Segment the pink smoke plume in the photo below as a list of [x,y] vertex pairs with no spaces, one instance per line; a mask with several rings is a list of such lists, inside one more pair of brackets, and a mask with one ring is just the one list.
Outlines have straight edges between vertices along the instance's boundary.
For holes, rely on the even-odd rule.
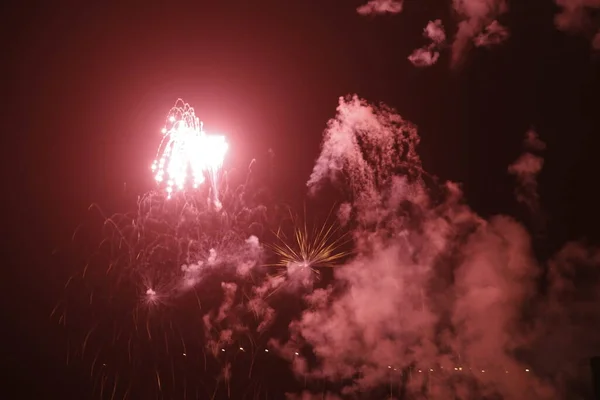
[[[415,128],[386,106],[375,107],[354,95],[340,100],[336,117],[330,121],[324,135],[322,150],[307,185],[313,192],[328,181],[348,187],[353,194],[352,205],[344,205],[340,215],[358,222],[353,233],[356,247],[353,259],[335,270],[336,281],[344,290],[335,292],[333,287],[316,290],[305,298],[308,306],[299,320],[291,322],[291,340],[276,345],[280,354],[293,360],[295,371],[300,375],[346,383],[342,393],[368,390],[410,373],[407,390],[410,395],[439,399],[497,397],[505,399],[560,399],[582,378],[581,367],[589,356],[600,349],[600,338],[595,333],[600,322],[600,259],[599,252],[579,243],[566,245],[546,266],[534,258],[530,235],[517,220],[500,215],[484,220],[466,205],[458,185],[450,183],[437,187],[425,183],[416,149],[419,140]],[[293,351],[302,343],[310,346],[317,360],[313,365]],[[527,145],[538,150],[544,146],[534,134],[528,134]],[[575,277],[586,277],[584,289],[577,287]],[[530,173],[540,168],[525,163],[524,171]],[[542,280],[546,289],[539,291]]]
[[409,61],[418,67],[425,67],[430,66],[436,63],[440,55],[439,50],[445,44],[446,36],[443,25],[440,19],[433,21],[429,21],[429,22],[424,30],[423,35],[427,38],[431,40],[431,43],[416,50],[408,57]]
[[[512,164],[508,168],[509,173],[516,176],[518,183],[516,190],[517,200],[527,205],[534,212],[539,209],[539,199],[537,177],[543,166],[544,161],[542,157],[535,155],[528,151],[526,151]],[[538,137],[534,131],[529,131],[526,136],[524,144],[527,150],[540,151],[544,150],[545,145]]]
[[499,44],[506,40],[509,35],[507,28],[503,26],[496,21],[492,21],[482,32],[474,38],[474,43],[476,47],[488,47]]
[[600,50],[600,25],[597,18],[594,17],[594,13],[597,13],[600,8],[600,0],[554,0],[561,9],[560,13],[555,16],[555,23],[558,29],[562,31],[577,33],[586,33],[592,37],[591,44],[593,49]]
[[452,65],[456,66],[460,63],[464,55],[472,43],[478,46],[487,46],[500,43],[508,37],[508,30],[497,22],[497,18],[508,11],[508,6],[506,0],[453,0],[454,8],[460,19],[457,32],[452,47]]
[[[322,150],[307,184],[313,194],[326,179],[335,180],[346,178],[355,198],[354,207],[360,209],[361,222],[366,223],[375,222],[384,216],[379,214],[384,210],[383,203],[388,200],[394,201],[388,189],[398,172],[405,171],[409,176],[414,174],[415,168],[420,169],[420,159],[416,151],[419,138],[414,127],[387,107],[373,107],[357,97],[340,98],[337,117],[329,121]],[[403,185],[399,180],[398,185]]]
[[[458,27],[454,40],[451,46],[452,50],[451,64],[455,67],[459,65],[470,46],[487,47],[499,44],[506,40],[509,36],[508,29],[498,22],[498,18],[508,11],[507,0],[452,0],[453,7],[459,20]],[[415,50],[408,58],[416,67],[424,67],[432,65],[438,60],[440,50],[444,45],[446,37],[441,20],[429,21],[425,29],[425,36],[432,40],[430,44]],[[395,14],[402,11],[403,2],[390,0],[373,0],[357,9],[358,13],[362,15],[373,15],[390,13]]]
[[362,15],[392,14],[400,13],[403,9],[403,0],[371,0],[367,3],[357,8],[357,12]]

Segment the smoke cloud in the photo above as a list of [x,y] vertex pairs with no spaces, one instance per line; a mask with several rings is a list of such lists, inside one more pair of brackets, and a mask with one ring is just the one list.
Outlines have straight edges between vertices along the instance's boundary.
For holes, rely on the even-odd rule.
[[556,0],[556,4],[562,9],[555,17],[555,22],[557,29],[567,32],[588,34],[592,37],[591,44],[593,49],[600,50],[600,24],[597,18],[594,17],[594,12],[600,9],[600,0]]
[[[518,186],[516,189],[516,196],[518,201],[527,205],[532,212],[537,212],[539,209],[539,199],[537,177],[543,167],[544,159],[528,151],[526,151],[512,164],[508,168],[508,172],[516,177],[518,181]],[[545,145],[538,137],[534,131],[529,131],[526,135],[524,145],[527,150],[540,151],[544,150]]]
[[[530,235],[519,221],[503,215],[483,219],[467,206],[458,185],[450,182],[443,185],[426,184],[416,149],[419,140],[415,128],[388,107],[371,105],[356,96],[341,98],[336,117],[330,121],[324,136],[321,152],[307,185],[314,192],[327,182],[350,188],[353,198],[351,205],[345,204],[339,215],[354,222],[355,257],[335,271],[335,286],[315,290],[305,298],[308,307],[297,321],[290,323],[291,340],[277,345],[281,355],[287,357],[300,345],[310,346],[317,362],[295,356],[293,366],[299,375],[345,383],[341,393],[364,392],[386,385],[398,396],[401,380],[406,395],[439,399],[496,397],[506,399],[561,399],[568,393],[586,393],[588,376],[581,369],[591,354],[599,349],[600,300],[599,296],[600,252],[580,243],[567,244],[547,265],[534,258]],[[541,169],[541,161],[531,157],[520,158],[511,168],[531,195],[531,178]],[[529,150],[543,150],[543,143],[530,131],[525,144]]]
[[440,55],[439,50],[445,44],[446,36],[443,25],[440,19],[434,21],[430,21],[424,30],[423,35],[427,38],[431,40],[431,43],[416,50],[408,57],[409,61],[418,67],[425,67],[430,66],[436,63]]
[[[452,0],[453,7],[459,20],[456,34],[451,45],[452,53],[451,66],[459,66],[469,48],[473,46],[480,47],[488,47],[502,43],[509,37],[509,30],[499,22],[498,18],[509,10],[506,0]],[[446,35],[441,20],[429,21],[425,29],[424,36],[431,40],[431,43],[415,50],[407,59],[417,67],[425,67],[433,65],[439,58],[441,48],[445,47]],[[391,0],[373,0],[357,9],[358,13],[362,15],[396,14],[403,10],[403,2]]]
[[367,3],[357,8],[357,12],[361,15],[370,15],[391,14],[395,14],[400,13],[403,9],[403,0],[371,0]]
[[453,0],[453,6],[460,19],[457,32],[452,47],[452,65],[458,65],[471,45],[482,46],[488,46],[500,43],[508,37],[508,30],[500,24],[497,20],[500,16],[508,11],[508,6],[506,0]]

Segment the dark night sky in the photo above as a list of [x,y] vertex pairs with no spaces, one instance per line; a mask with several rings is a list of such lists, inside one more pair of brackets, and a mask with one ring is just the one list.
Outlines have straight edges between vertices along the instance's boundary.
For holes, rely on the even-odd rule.
[[374,18],[358,16],[355,11],[360,1],[306,1],[223,2],[223,7],[204,1],[178,5],[164,1],[144,2],[134,6],[60,4],[4,6],[2,43],[4,107],[3,159],[4,245],[8,254],[3,265],[4,344],[10,350],[3,371],[16,371],[16,380],[3,373],[22,393],[7,398],[58,398],[71,378],[61,372],[61,350],[54,344],[61,332],[47,320],[69,270],[68,261],[51,257],[52,249],[63,247],[93,201],[115,211],[125,193],[141,193],[151,187],[150,167],[166,112],[179,96],[192,105],[210,130],[226,133],[231,147],[227,164],[244,169],[252,158],[266,159],[269,147],[275,152],[275,183],[283,199],[290,200],[304,196],[305,184],[319,149],[321,135],[328,119],[334,116],[339,96],[355,93],[371,101],[384,101],[418,126],[422,139],[420,150],[426,169],[439,177],[463,183],[469,203],[482,214],[502,212],[525,215],[513,199],[513,178],[506,173],[507,166],[521,153],[523,135],[531,125],[548,145],[541,181],[542,204],[550,218],[543,253],[572,237],[600,238],[596,231],[600,218],[597,185],[600,75],[586,39],[557,32],[552,22],[553,2],[537,0],[514,4],[504,20],[513,33],[508,43],[490,50],[471,50],[462,69],[450,70],[448,52],[431,68],[417,69],[405,59],[422,42],[421,31],[429,19],[440,18],[450,21],[450,3],[407,0],[403,14]]

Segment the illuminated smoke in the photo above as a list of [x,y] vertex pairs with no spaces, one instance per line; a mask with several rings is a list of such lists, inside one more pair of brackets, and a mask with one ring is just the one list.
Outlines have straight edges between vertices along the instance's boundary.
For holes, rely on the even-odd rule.
[[[486,396],[507,399],[561,399],[582,376],[578,366],[586,364],[586,357],[600,349],[600,339],[594,334],[600,322],[599,293],[600,258],[598,251],[579,244],[568,244],[546,267],[535,260],[529,233],[515,219],[500,215],[484,220],[467,206],[457,185],[448,183],[437,189],[418,178],[419,162],[415,149],[418,139],[413,128],[389,108],[373,106],[355,96],[340,100],[337,116],[329,122],[319,156],[308,184],[313,194],[328,181],[349,188],[354,195],[351,214],[346,207],[340,213],[345,219],[352,218],[359,222],[354,233],[356,244],[354,259],[335,270],[336,286],[341,285],[345,290],[333,296],[333,287],[316,290],[305,298],[308,305],[301,318],[290,325],[291,340],[286,343],[273,343],[283,357],[293,357],[295,371],[300,375],[346,383],[343,392],[363,391],[388,384],[392,367],[415,375],[407,386],[408,392],[416,396],[426,390],[431,398],[480,398]],[[300,342],[310,345],[318,361],[313,366],[301,357],[291,355]],[[529,132],[526,143],[529,149],[542,150],[543,143]],[[540,293],[537,288],[545,267],[549,270],[547,291]],[[586,287],[579,291],[574,283],[580,276],[587,276]],[[528,174],[539,170],[530,166],[512,168]]]
[[[531,211],[537,211],[539,208],[539,199],[537,177],[543,167],[544,159],[528,151],[526,151],[512,164],[508,168],[509,173],[515,175],[518,181],[518,186],[516,190],[517,200],[527,205]],[[540,140],[534,131],[528,131],[524,144],[527,150],[541,151],[545,148],[545,144]]]
[[488,47],[499,44],[506,40],[509,35],[507,28],[501,25],[496,21],[492,21],[482,32],[474,38],[474,42],[475,46],[480,47]]
[[446,36],[442,22],[439,19],[434,21],[430,21],[424,30],[423,35],[427,38],[431,40],[431,43],[416,50],[408,57],[409,61],[418,67],[425,67],[430,66],[436,63],[440,55],[439,50],[445,44]]
[[487,46],[500,43],[508,37],[508,30],[497,21],[497,18],[508,11],[508,6],[505,0],[453,0],[454,8],[458,15],[460,20],[452,47],[452,65],[457,66],[461,61],[468,49],[472,43],[478,46]]
[[555,17],[555,23],[558,29],[562,31],[577,33],[585,33],[592,37],[591,44],[593,49],[600,50],[600,24],[594,14],[600,10],[600,0],[555,0],[556,4],[562,9]]
[[403,9],[403,0],[370,0],[368,3],[357,8],[357,12],[362,15],[391,14],[395,14],[400,13]]
[[[360,209],[359,217],[362,223],[374,223],[385,217],[386,211],[384,207],[387,200],[396,201],[391,195],[390,189],[393,182],[399,187],[404,185],[406,177],[414,176],[415,171],[420,168],[420,159],[416,151],[419,138],[414,127],[404,120],[391,109],[385,106],[377,107],[372,106],[356,96],[340,98],[336,118],[329,121],[322,146],[321,153],[317,160],[307,185],[313,194],[317,192],[322,183],[328,180],[349,185],[355,199],[352,207]],[[406,185],[407,191],[415,187]],[[405,171],[405,176],[395,175]]]

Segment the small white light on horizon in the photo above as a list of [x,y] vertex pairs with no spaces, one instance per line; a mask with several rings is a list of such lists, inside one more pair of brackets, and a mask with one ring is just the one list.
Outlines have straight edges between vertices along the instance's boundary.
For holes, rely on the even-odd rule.
[[269,350],[267,349],[265,349],[265,352],[269,352]]

